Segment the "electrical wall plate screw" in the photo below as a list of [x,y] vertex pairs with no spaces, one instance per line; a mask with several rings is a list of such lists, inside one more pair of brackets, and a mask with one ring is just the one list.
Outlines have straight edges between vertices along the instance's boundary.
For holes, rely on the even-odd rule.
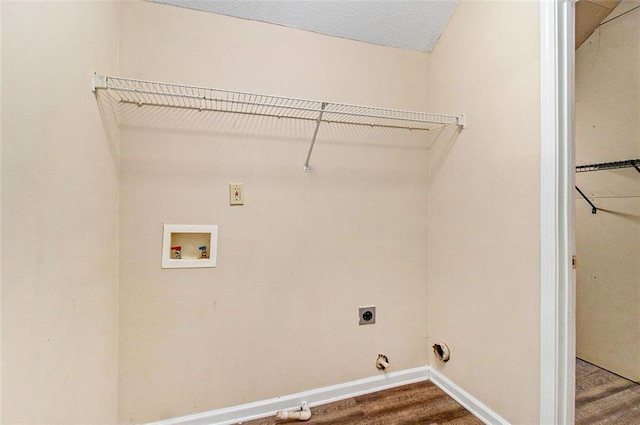
[[367,307],[359,307],[359,325],[364,325],[375,324],[376,318],[376,306],[369,306]]

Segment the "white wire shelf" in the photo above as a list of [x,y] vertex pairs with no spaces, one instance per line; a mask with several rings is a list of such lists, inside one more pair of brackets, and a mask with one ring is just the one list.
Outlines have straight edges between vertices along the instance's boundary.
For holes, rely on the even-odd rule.
[[304,169],[308,172],[308,164],[320,123],[336,123],[367,126],[429,131],[447,125],[464,127],[464,115],[450,115],[410,111],[309,100],[269,95],[152,81],[141,80],[111,76],[93,75],[93,90],[106,90],[120,103],[190,109],[202,111],[212,111],[316,121],[316,126]]

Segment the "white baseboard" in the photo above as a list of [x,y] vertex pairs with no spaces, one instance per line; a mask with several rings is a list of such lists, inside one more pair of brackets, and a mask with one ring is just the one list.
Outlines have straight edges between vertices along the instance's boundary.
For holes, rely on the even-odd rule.
[[284,396],[246,404],[180,417],[154,422],[148,425],[229,425],[256,419],[273,416],[280,410],[294,410],[300,407],[303,401],[311,407],[322,405],[357,396],[413,383],[430,380],[436,385],[486,424],[491,425],[510,425],[507,421],[454,383],[438,371],[428,366],[383,374],[372,377]]
[[430,368],[429,375],[431,381],[478,418],[488,425],[509,425],[509,423],[492,410],[458,386],[434,368]]
[[372,377],[285,396],[192,415],[174,418],[155,422],[149,425],[228,425],[265,417],[274,416],[278,410],[294,410],[300,407],[303,402],[307,402],[310,407],[326,404],[360,395],[366,394],[400,386],[428,380],[430,373],[430,367],[426,366],[417,368],[382,374]]

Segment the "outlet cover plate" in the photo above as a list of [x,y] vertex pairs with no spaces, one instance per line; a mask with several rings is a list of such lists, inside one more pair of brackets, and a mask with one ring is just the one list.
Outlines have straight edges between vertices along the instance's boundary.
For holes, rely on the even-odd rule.
[[234,206],[235,205],[244,205],[244,189],[242,183],[230,183],[229,186],[229,193],[230,205]]
[[376,306],[369,306],[367,307],[359,307],[359,325],[366,325],[375,324],[376,320]]

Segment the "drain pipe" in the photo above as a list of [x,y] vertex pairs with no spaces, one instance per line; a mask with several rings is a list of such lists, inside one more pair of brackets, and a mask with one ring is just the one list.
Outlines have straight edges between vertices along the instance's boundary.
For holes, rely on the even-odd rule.
[[386,370],[389,366],[389,360],[387,356],[383,354],[379,354],[376,363],[376,367],[377,369],[382,371]]
[[439,342],[434,344],[432,348],[433,348],[435,356],[437,359],[443,362],[446,362],[450,360],[450,352],[449,348],[445,343]]
[[311,411],[306,402],[303,402],[299,411],[278,411],[276,415],[277,419],[285,419],[283,420],[292,419],[296,419],[300,421],[306,421],[310,419],[311,415]]

